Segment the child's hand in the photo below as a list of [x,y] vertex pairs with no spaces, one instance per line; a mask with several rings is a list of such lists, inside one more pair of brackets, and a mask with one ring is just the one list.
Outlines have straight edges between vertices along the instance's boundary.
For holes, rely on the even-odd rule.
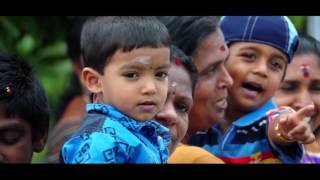
[[294,113],[289,114],[286,118],[280,119],[279,126],[279,127],[283,128],[283,130],[282,135],[289,139],[289,140],[296,141],[299,143],[304,144],[309,144],[315,141],[315,137],[313,133],[312,132],[311,128],[307,121],[305,121],[305,119],[311,116],[314,112],[314,105],[309,105],[302,108],[298,111]]

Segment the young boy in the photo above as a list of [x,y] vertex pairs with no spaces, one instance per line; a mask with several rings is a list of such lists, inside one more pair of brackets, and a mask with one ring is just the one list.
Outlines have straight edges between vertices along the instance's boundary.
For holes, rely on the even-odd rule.
[[44,90],[42,87],[33,70],[26,62],[12,55],[4,54],[0,53],[0,163],[31,163],[33,152],[41,152],[46,142],[49,125],[49,113],[47,101]]
[[168,88],[168,72],[170,64],[169,51],[170,39],[166,27],[153,17],[96,17],[88,20],[84,25],[81,36],[81,48],[84,64],[82,76],[88,89],[94,94],[94,104],[87,104],[87,114],[80,129],[64,145],[61,152],[63,163],[166,163],[169,153],[167,146],[170,141],[169,130],[155,121],[151,120],[163,106],[165,102]]
[[230,49],[230,54],[226,64],[227,69],[234,81],[233,86],[229,89],[228,106],[226,113],[226,120],[214,126],[207,132],[203,133],[199,133],[192,138],[191,142],[203,147],[228,163],[280,162],[279,160],[286,163],[296,163],[300,161],[303,153],[303,148],[301,143],[310,143],[314,141],[314,137],[308,124],[303,119],[311,114],[314,109],[313,105],[307,106],[296,112],[291,109],[283,107],[277,108],[271,99],[275,92],[278,88],[285,75],[287,64],[290,62],[299,42],[296,30],[293,25],[287,17],[281,16],[272,17],[254,16],[236,16],[232,17],[223,17],[221,21],[221,28],[225,36],[226,42]]

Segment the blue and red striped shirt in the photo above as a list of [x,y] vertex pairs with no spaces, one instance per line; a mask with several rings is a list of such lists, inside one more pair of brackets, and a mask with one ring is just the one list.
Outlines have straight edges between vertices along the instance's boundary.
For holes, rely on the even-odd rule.
[[198,132],[190,138],[190,144],[202,147],[227,163],[274,163],[278,162],[289,163],[297,163],[301,160],[303,153],[303,146],[297,143],[287,146],[278,146],[272,143],[268,140],[267,131],[268,124],[271,116],[281,113],[284,108],[277,108],[271,99],[256,110],[240,118],[233,122],[225,133],[221,131],[219,124],[215,125],[207,131],[203,132]]

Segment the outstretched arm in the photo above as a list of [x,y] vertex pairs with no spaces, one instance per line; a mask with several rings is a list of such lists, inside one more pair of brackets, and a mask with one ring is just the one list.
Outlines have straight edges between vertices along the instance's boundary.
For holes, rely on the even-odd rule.
[[313,133],[312,134],[311,127],[305,119],[311,116],[314,112],[314,105],[309,105],[302,108],[296,112],[292,109],[285,112],[280,113],[279,116],[270,119],[268,124],[268,134],[269,140],[275,144],[282,146],[290,145],[295,142],[302,144],[309,144],[315,141],[315,137]]

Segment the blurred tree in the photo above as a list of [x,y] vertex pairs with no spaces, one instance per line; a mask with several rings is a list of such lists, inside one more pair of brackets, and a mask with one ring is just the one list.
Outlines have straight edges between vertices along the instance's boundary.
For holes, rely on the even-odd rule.
[[[64,87],[71,69],[71,65],[66,54],[65,34],[69,18],[65,16],[13,16],[0,16],[0,50],[6,52],[14,53],[22,57],[32,64],[35,68],[37,73],[43,84],[48,96],[51,113],[56,107],[57,99],[64,89]],[[54,119],[54,113],[52,113],[52,119]]]
[[297,29],[299,33],[303,33],[306,32],[306,27],[307,17],[305,16],[288,16],[293,23]]

